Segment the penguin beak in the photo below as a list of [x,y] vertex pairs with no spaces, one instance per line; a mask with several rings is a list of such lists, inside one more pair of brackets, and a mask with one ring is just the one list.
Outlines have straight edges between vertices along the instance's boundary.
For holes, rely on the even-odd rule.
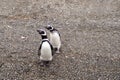
[[45,28],[48,29],[47,25]]
[[41,30],[37,30],[37,31],[40,35],[41,31]]

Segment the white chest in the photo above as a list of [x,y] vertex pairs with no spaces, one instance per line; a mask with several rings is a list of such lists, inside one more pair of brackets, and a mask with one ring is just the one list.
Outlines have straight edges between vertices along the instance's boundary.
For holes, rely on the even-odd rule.
[[55,47],[56,47],[60,45],[61,43],[59,34],[56,32],[52,33],[50,35],[50,41],[54,48]]
[[52,51],[49,43],[47,42],[43,42],[42,46],[41,47],[41,57],[40,55],[41,60],[52,60]]

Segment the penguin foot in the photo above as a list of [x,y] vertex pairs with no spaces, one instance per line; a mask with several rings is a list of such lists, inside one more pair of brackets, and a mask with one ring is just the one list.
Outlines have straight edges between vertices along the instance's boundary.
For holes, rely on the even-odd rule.
[[44,65],[47,67],[49,67],[49,61],[44,61]]
[[42,61],[40,64],[41,67],[44,67],[44,63]]
[[51,65],[47,64],[44,66],[48,67]]

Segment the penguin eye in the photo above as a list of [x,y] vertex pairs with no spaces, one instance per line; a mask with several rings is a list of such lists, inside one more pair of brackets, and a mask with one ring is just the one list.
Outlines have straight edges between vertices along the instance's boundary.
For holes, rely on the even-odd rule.
[[49,28],[52,29],[52,27]]
[[52,27],[50,25],[49,30],[52,30]]
[[41,31],[41,34],[45,34],[45,32],[43,31]]

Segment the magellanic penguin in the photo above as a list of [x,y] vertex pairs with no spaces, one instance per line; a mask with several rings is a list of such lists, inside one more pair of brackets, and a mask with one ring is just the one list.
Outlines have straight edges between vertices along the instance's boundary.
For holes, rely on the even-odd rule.
[[53,47],[49,41],[47,37],[46,32],[42,29],[36,31],[41,35],[42,39],[42,41],[38,50],[38,56],[40,57],[40,61],[44,62],[42,63],[44,64],[40,64],[43,65],[47,66],[48,65],[51,60],[52,62],[53,56]]
[[53,47],[56,51],[56,53],[60,53],[61,43],[61,39],[59,31],[51,26],[51,25],[46,26],[48,27],[44,27],[50,31],[50,41],[53,46]]

